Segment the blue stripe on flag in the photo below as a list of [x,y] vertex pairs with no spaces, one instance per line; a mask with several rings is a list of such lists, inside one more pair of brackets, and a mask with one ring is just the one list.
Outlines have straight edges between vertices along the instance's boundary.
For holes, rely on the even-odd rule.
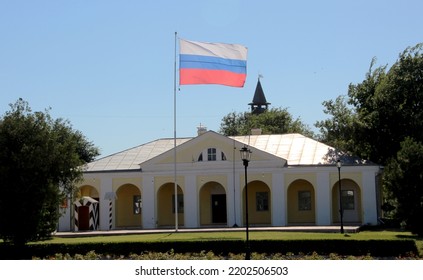
[[198,69],[221,70],[225,70],[237,73],[246,74],[246,60],[229,59],[217,57],[196,55],[180,54],[180,69]]

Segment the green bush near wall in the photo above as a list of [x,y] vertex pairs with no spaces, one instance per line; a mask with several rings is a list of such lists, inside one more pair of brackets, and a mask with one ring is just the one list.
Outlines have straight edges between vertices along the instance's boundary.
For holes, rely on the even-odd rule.
[[[172,250],[176,253],[192,253],[204,251],[208,252],[211,251],[217,255],[239,254],[245,252],[246,245],[244,241],[236,240],[204,240],[206,241],[148,242],[127,242],[105,243],[61,244],[33,244],[18,248],[4,244],[0,244],[0,259],[20,259],[45,258],[59,253],[72,255],[79,254],[83,255],[91,251],[94,251],[99,254],[123,256],[128,256],[131,254],[140,254],[146,252],[167,252]],[[418,255],[418,250],[413,240],[328,240],[254,240],[250,241],[251,252],[274,254],[278,253],[283,254],[291,253],[294,254],[307,254],[316,253],[320,255],[327,255],[334,253],[341,255],[361,256],[368,255],[375,257],[379,257],[392,258],[409,254]]]

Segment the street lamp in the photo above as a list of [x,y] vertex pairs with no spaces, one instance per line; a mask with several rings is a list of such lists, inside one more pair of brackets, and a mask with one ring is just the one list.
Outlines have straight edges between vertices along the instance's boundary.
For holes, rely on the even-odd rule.
[[240,153],[243,164],[245,168],[245,194],[246,224],[246,254],[245,259],[248,260],[250,259],[250,255],[249,234],[249,230],[248,209],[248,194],[247,173],[247,169],[251,156],[251,152],[245,145],[244,147],[240,149]]
[[342,198],[341,183],[341,179],[340,172],[342,165],[340,160],[338,159],[336,164],[338,169],[338,173],[339,181],[338,179],[339,194],[339,198],[340,210],[339,208],[340,218],[341,227],[340,231],[342,235],[344,233],[343,222],[343,211]]

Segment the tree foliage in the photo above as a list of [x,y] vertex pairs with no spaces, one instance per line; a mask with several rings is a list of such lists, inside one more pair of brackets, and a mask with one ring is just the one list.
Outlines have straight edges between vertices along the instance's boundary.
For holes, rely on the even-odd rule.
[[227,136],[248,135],[253,128],[261,128],[263,134],[276,134],[295,133],[299,133],[310,137],[314,136],[312,132],[307,125],[303,124],[300,118],[294,119],[287,109],[276,108],[272,108],[260,114],[253,114],[249,112],[238,113],[234,112],[227,114],[222,120],[220,128],[220,133]]
[[82,175],[81,166],[95,158],[99,153],[97,148],[83,136],[81,132],[73,130],[69,122],[61,119],[53,119],[47,110],[43,112],[33,112],[27,103],[20,98],[0,120],[0,214],[0,237],[15,244],[24,244],[29,241],[41,239],[49,236],[56,228],[60,214],[58,210],[60,204],[67,195],[74,191],[76,181],[80,179]]
[[423,142],[417,142],[411,138],[407,137],[401,144],[401,148],[398,152],[396,157],[391,159],[387,164],[385,170],[384,183],[389,194],[388,196],[390,205],[396,205],[396,215],[401,221],[405,222],[406,227],[410,229],[414,233],[423,235],[423,167]]
[[[409,220],[407,211],[403,212],[402,207],[411,202],[407,199],[416,196],[423,198],[423,194],[417,190],[423,187],[413,175],[408,163],[400,160],[400,156],[409,155],[405,149],[410,143],[423,143],[423,43],[403,50],[398,59],[390,68],[383,66],[374,68],[376,60],[372,60],[370,68],[363,81],[358,84],[350,84],[347,96],[338,97],[335,101],[324,101],[325,113],[330,114],[331,118],[315,123],[320,130],[320,140],[352,154],[379,164],[389,166],[385,172],[385,184],[387,193],[391,195],[388,199],[396,202],[396,216],[403,220]],[[401,184],[399,179],[402,176],[413,179],[413,183]],[[411,194],[408,196],[399,196],[400,192],[393,189],[398,188],[403,192]],[[416,164],[423,170],[423,161],[418,161]],[[416,148],[415,152],[420,154],[421,150]],[[418,207],[423,208],[423,203]],[[416,203],[412,204],[417,207]]]
[[353,109],[348,105],[345,99],[345,96],[339,96],[334,100],[324,101],[323,104],[325,108],[323,113],[327,114],[332,115],[333,118],[322,121],[317,122],[315,125],[320,128],[321,133],[319,136],[320,140],[328,144],[329,145],[338,149],[338,151],[348,151],[353,144],[353,136],[355,132],[354,129],[355,129],[354,125],[356,121],[356,116]]

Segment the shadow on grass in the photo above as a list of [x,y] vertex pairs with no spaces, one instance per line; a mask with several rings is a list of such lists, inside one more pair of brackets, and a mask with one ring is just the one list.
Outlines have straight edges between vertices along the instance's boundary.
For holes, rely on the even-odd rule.
[[395,236],[398,238],[405,239],[410,239],[414,240],[423,241],[423,236],[418,236],[417,234],[411,235],[406,235],[399,234]]
[[245,239],[234,237],[227,237],[219,239],[220,238],[208,237],[201,237],[197,239],[206,241],[210,240],[211,241],[228,240],[241,240],[241,241]]

